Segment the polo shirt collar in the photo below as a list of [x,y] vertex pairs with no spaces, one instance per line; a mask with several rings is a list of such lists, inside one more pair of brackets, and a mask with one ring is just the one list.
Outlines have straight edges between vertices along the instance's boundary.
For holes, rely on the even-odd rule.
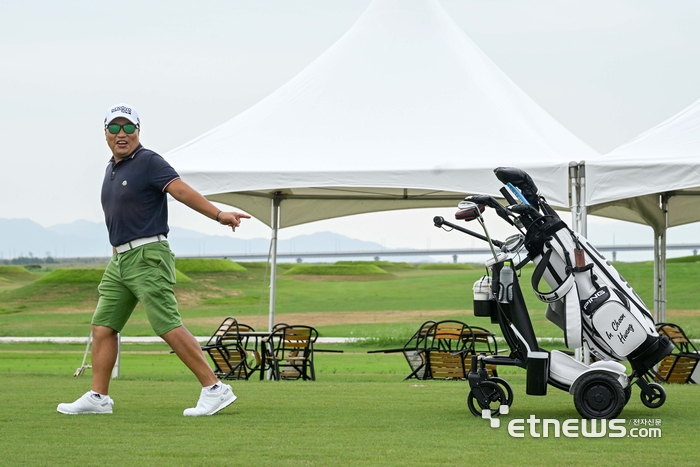
[[[127,160],[134,159],[135,156],[143,147],[141,143],[139,143],[139,144],[131,154],[131,155],[125,157],[121,159],[122,161]],[[115,159],[113,155],[110,160],[110,164],[116,165]]]

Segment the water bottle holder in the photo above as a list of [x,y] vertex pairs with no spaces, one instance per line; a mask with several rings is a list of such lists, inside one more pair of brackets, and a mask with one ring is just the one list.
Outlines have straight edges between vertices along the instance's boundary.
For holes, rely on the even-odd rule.
[[490,317],[497,313],[496,306],[496,302],[493,300],[474,300],[473,303],[474,316],[479,317]]

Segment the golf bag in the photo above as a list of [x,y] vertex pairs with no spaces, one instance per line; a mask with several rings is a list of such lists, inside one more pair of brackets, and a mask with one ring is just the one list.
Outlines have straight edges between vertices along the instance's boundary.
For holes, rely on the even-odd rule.
[[[628,361],[638,374],[644,374],[672,350],[673,344],[656,332],[653,317],[640,298],[632,288],[604,256],[583,237],[571,230],[537,192],[535,185],[526,173],[517,169],[497,168],[494,173],[505,185],[510,183],[520,190],[524,202],[531,207],[529,216],[519,216],[526,230],[525,245],[529,257],[536,265],[532,278],[532,287],[538,299],[547,303],[546,318],[564,331],[566,346],[570,348],[587,347],[594,356],[601,360]],[[549,286],[549,290],[541,290],[542,279]],[[542,215],[534,215],[533,210],[540,211]]]

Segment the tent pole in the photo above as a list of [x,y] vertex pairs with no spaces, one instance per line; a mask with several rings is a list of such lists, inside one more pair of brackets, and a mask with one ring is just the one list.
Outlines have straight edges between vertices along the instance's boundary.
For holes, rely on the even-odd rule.
[[587,237],[587,216],[586,193],[586,184],[585,161],[581,161],[578,166],[579,193],[579,217],[578,222],[579,232],[583,237]]
[[[579,208],[578,213],[579,217],[578,222],[578,232],[582,237],[587,237],[587,216],[586,193],[586,185],[585,160],[578,163],[578,172],[577,170],[578,182]],[[590,352],[588,346],[583,346],[583,363],[590,366]]]
[[[574,232],[581,234],[581,230],[582,226],[581,221],[581,214],[583,209],[582,202],[584,200],[581,189],[581,170],[582,166],[580,163],[570,162],[569,166],[570,188],[570,197],[572,222],[571,227]],[[574,360],[581,361],[586,364],[590,364],[590,357],[586,347],[579,347],[574,350]]]
[[579,207],[578,184],[578,164],[575,162],[570,162],[569,166],[570,188],[571,223],[571,229],[578,233],[578,213]]
[[660,236],[657,228],[654,228],[654,267],[653,271],[654,275],[653,279],[654,283],[653,293],[654,307],[654,319],[656,323],[660,323],[660,311],[659,307],[660,295],[660,247],[659,249]]
[[270,298],[269,309],[268,330],[271,331],[274,326],[274,322],[276,293],[276,276],[277,254],[277,243],[279,226],[280,210],[280,206],[281,202],[280,193],[276,192],[272,202],[272,223],[271,258],[270,281]]
[[659,298],[660,318],[661,322],[666,322],[666,309],[667,299],[666,295],[667,287],[667,266],[666,262],[667,256],[667,233],[669,222],[669,214],[668,207],[669,195],[665,193],[661,196],[661,204],[664,220],[664,224],[660,239],[660,289]]

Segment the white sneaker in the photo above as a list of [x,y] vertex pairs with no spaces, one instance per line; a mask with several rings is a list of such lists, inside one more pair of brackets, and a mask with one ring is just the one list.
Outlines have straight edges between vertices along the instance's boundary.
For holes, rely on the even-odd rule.
[[102,396],[100,400],[92,396],[90,391],[89,391],[73,403],[62,403],[57,406],[57,411],[64,414],[111,414],[114,401],[108,396]]
[[222,384],[221,391],[213,392],[207,389],[202,389],[197,405],[193,408],[184,409],[183,416],[207,416],[212,415],[223,409],[233,403],[237,398],[234,394],[230,385]]

